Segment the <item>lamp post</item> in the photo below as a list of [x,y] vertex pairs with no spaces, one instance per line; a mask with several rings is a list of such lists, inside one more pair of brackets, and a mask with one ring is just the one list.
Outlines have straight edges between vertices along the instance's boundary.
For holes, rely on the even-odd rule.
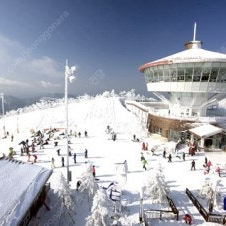
[[67,182],[68,184],[71,178],[69,168],[69,141],[68,124],[68,79],[71,83],[72,82],[77,78],[73,75],[76,70],[76,67],[74,66],[70,68],[68,65],[68,61],[66,59],[65,74],[65,120],[66,126],[65,124],[66,130],[65,128],[66,143],[67,161]]
[[2,93],[0,94],[2,101],[2,115],[3,121],[3,125],[4,137],[6,134],[5,127],[5,123],[4,119],[5,121],[4,117],[5,113],[4,106],[4,93]]

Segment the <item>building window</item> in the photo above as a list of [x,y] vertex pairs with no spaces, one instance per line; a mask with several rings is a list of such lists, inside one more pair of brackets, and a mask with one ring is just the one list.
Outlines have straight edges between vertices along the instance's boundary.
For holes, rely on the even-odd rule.
[[154,133],[159,134],[161,135],[162,133],[162,128],[155,126],[154,129]]

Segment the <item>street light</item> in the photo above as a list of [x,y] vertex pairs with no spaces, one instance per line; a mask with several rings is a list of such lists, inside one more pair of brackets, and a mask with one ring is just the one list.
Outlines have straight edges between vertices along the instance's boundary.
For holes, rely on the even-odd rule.
[[65,134],[66,138],[66,142],[67,160],[67,182],[68,184],[71,179],[71,176],[69,170],[69,144],[68,127],[68,80],[72,83],[74,80],[75,82],[76,77],[73,75],[76,70],[76,68],[77,67],[73,66],[71,68],[68,66],[68,62],[66,59],[65,74],[65,115],[66,127]]
[[6,135],[5,126],[5,121],[4,117],[5,113],[4,106],[4,93],[1,93],[0,95],[2,99],[2,115],[3,121],[3,125],[4,137]]

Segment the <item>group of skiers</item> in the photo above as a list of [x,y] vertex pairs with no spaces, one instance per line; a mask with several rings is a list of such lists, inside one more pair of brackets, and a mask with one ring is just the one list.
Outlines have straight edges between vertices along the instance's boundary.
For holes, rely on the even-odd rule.
[[[203,165],[204,169],[204,173],[205,175],[210,173],[211,168],[213,164],[212,163],[211,161],[206,158],[208,157],[205,157],[205,163]],[[217,176],[221,177],[221,169],[219,165],[216,165],[215,170],[215,172],[219,175]],[[226,173],[226,168],[225,171]]]
[[[62,138],[66,138],[64,133],[60,134],[57,138],[54,138],[55,132],[59,132],[59,130],[55,129],[50,129],[42,132],[39,129],[37,132],[31,131],[32,133],[31,139],[26,139],[21,141],[18,145],[21,145],[21,155],[22,157],[25,153],[27,157],[27,162],[37,163],[38,159],[38,155],[34,152],[38,152],[37,148],[39,145],[39,149],[43,149],[44,145],[48,145],[51,144],[51,138],[53,138],[53,141],[54,147],[58,147],[58,140],[60,139],[59,136],[63,135],[64,137]],[[16,152],[10,146],[8,156],[9,158],[13,158],[13,156]],[[51,169],[55,168],[55,160],[52,156],[51,163]],[[78,156],[74,152],[73,157],[74,163],[78,163],[76,157]],[[65,157],[61,156],[61,166],[63,167],[65,166],[64,162],[64,158]],[[86,148],[84,152],[84,157],[88,159],[88,151]],[[69,156],[72,156],[71,150],[72,150],[70,146],[68,146],[69,150]],[[85,129],[84,133],[84,137],[88,137],[88,133]],[[59,147],[56,151],[58,156],[60,156],[60,149]],[[14,139],[14,135],[12,133],[11,137],[11,141],[12,143]],[[79,136],[80,138],[81,134],[79,131]],[[10,134],[6,135],[9,136],[9,135]]]

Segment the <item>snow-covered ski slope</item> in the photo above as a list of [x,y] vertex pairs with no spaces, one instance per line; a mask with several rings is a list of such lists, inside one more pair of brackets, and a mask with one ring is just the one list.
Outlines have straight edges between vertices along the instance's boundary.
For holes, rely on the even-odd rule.
[[[140,132],[142,131],[142,127],[134,114],[130,113],[128,115],[128,110],[121,104],[120,98],[116,97],[107,98],[103,97],[97,97],[90,100],[84,100],[80,101],[78,100],[68,104],[68,121],[69,129],[76,130],[76,129],[93,131],[104,131],[108,125],[116,131],[114,132],[123,132],[130,131],[131,133]],[[33,129],[34,131],[39,130],[51,128],[65,128],[66,111],[64,103],[62,106],[43,109],[17,115],[7,117],[3,120],[0,121],[0,128],[3,128],[5,122],[6,127],[6,131],[12,132],[16,132],[17,126],[20,132],[21,132]]]

